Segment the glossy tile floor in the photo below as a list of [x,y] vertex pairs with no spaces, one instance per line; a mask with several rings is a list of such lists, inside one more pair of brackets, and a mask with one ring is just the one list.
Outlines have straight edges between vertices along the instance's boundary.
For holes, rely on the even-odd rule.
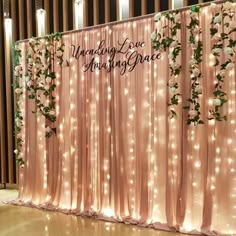
[[63,213],[50,212],[24,207],[20,207],[2,204],[1,202],[7,200],[15,199],[18,194],[16,190],[0,190],[0,236],[74,236],[144,236],[182,236],[180,234],[165,232],[122,224],[116,224],[85,218],[62,214]]

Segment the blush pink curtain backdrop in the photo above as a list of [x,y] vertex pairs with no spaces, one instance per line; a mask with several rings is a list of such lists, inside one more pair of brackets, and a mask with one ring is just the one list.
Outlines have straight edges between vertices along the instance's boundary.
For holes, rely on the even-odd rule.
[[[159,229],[209,235],[226,234],[236,234],[236,85],[235,68],[226,76],[224,87],[229,100],[224,111],[229,114],[227,122],[207,121],[208,112],[211,107],[210,101],[214,87],[215,69],[208,62],[211,49],[210,24],[212,13],[210,7],[203,7],[200,14],[200,22],[202,29],[203,51],[204,58],[201,68],[203,73],[201,103],[204,125],[186,126],[187,112],[182,109],[190,95],[190,87],[189,62],[191,54],[191,49],[188,43],[189,32],[186,28],[189,21],[189,10],[181,11],[181,33],[178,37],[182,44],[181,64],[183,68],[179,80],[180,85],[181,101],[177,109],[178,116],[174,121],[168,118],[168,100],[169,94],[167,84],[169,73],[169,59],[165,53],[161,60],[137,65],[136,69],[121,76],[118,67],[108,74],[105,70],[93,72],[82,72],[82,65],[91,60],[91,56],[81,57],[78,61],[71,57],[71,44],[80,45],[85,49],[96,48],[101,40],[106,40],[106,46],[117,46],[117,42],[129,37],[130,41],[145,41],[146,46],[137,50],[142,54],[153,54],[150,36],[155,27],[152,15],[142,19],[81,31],[68,33],[63,36],[65,47],[64,58],[70,58],[70,67],[55,65],[57,74],[55,95],[57,99],[57,134],[48,139],[44,137],[45,118],[31,113],[34,108],[34,101],[27,99],[27,91],[22,99],[25,125],[23,130],[25,141],[23,149],[26,167],[20,169],[20,189],[19,198],[15,203],[101,219],[117,222],[121,222]],[[23,63],[26,71],[26,54],[28,43],[22,41]],[[107,55],[99,57],[99,61],[107,61]],[[115,60],[124,59],[124,55],[117,55]]]

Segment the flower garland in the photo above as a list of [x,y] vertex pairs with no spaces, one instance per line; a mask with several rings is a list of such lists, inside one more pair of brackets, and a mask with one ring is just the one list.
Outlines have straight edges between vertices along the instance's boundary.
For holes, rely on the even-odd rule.
[[185,109],[190,111],[188,113],[187,123],[188,125],[192,124],[196,125],[197,124],[204,124],[204,123],[200,116],[201,116],[200,107],[199,97],[203,90],[201,84],[200,86],[200,81],[202,78],[202,73],[200,67],[202,60],[203,53],[202,52],[203,48],[203,44],[201,40],[200,39],[201,35],[201,31],[199,17],[199,13],[200,7],[198,6],[192,6],[190,12],[190,22],[188,26],[186,27],[188,28],[190,32],[189,41],[191,47],[192,53],[192,57],[189,64],[189,68],[191,80],[191,96],[187,101],[191,104],[187,106],[182,107]]
[[49,124],[56,122],[56,116],[55,107],[56,103],[55,100],[56,98],[52,95],[56,87],[55,81],[56,77],[56,74],[54,70],[53,63],[56,59],[59,65],[62,65],[63,61],[64,44],[60,41],[62,37],[60,33],[56,33],[45,37],[46,38],[33,38],[29,40],[29,45],[27,57],[27,62],[28,64],[26,78],[27,89],[29,92],[28,99],[35,99],[35,103],[38,111],[33,111],[34,113],[39,112],[45,117],[47,125],[46,124],[45,135],[46,137],[50,137],[51,135],[56,134],[56,128]]
[[[179,84],[178,83],[178,77],[181,72],[181,65],[177,63],[178,56],[180,56],[181,52],[181,44],[177,38],[177,33],[181,30],[180,15],[179,11],[176,11],[172,13],[165,13],[163,14],[159,13],[154,16],[154,19],[157,23],[161,21],[162,15],[167,20],[166,23],[159,32],[155,31],[152,33],[151,37],[153,44],[153,48],[161,53],[165,52],[169,49],[168,57],[170,61],[169,66],[170,72],[170,76],[169,80],[167,84],[171,96],[170,101],[168,105],[170,108],[169,114],[171,119],[177,116],[174,106],[178,106],[179,102],[180,93],[178,93]],[[169,22],[171,25],[169,28]]]
[[21,109],[21,98],[23,94],[23,89],[24,89],[20,84],[20,80],[22,80],[23,76],[23,69],[21,65],[21,62],[22,54],[18,44],[16,43],[14,47],[14,56],[15,54],[14,61],[15,66],[14,71],[14,80],[13,87],[16,94],[16,101],[15,120],[15,124],[14,129],[15,127],[16,144],[16,148],[14,152],[16,156],[16,160],[19,164],[20,166],[24,166],[24,162],[22,152],[23,139],[22,135],[23,121],[23,115]]
[[[233,32],[236,32],[236,26],[233,20],[233,16],[235,15],[235,11],[232,2],[226,2],[220,6],[215,4],[211,4],[211,9],[215,12],[212,19],[210,32],[211,34],[211,40],[213,44],[212,47],[212,53],[214,57],[214,62],[215,72],[216,78],[215,89],[213,93],[213,101],[214,109],[209,111],[211,116],[208,118],[209,120],[214,119],[218,121],[222,121],[227,120],[227,115],[222,114],[221,108],[227,103],[227,93],[223,90],[223,86],[224,80],[228,73],[234,66],[235,61],[234,60],[236,53],[234,48],[236,45],[236,41],[231,36]],[[222,51],[225,55],[225,59],[224,62],[220,64],[220,58]],[[222,28],[222,32],[219,34],[219,28]]]

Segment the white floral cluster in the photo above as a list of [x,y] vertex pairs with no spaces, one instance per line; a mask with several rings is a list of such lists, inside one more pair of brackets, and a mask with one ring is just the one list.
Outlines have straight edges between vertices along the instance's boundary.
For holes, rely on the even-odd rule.
[[201,69],[202,57],[202,50],[203,46],[201,38],[202,31],[200,26],[199,15],[199,8],[195,7],[195,11],[190,11],[190,22],[188,26],[189,31],[190,33],[189,37],[189,41],[192,53],[191,52],[192,56],[189,62],[189,67],[191,82],[191,98],[187,100],[189,101],[190,105],[186,107],[189,110],[188,115],[188,119],[187,124],[202,124],[204,123],[201,119],[200,105],[199,96],[203,93],[203,89],[201,85],[202,75]]
[[[158,25],[160,29],[159,31],[155,31],[151,34],[151,38],[153,42],[154,48],[156,50],[161,54],[169,50],[168,57],[170,61],[169,66],[170,71],[170,75],[169,80],[167,84],[169,89],[170,96],[169,108],[170,106],[170,118],[177,116],[175,111],[174,106],[178,105],[180,93],[179,95],[178,90],[179,87],[178,82],[178,78],[181,71],[181,66],[178,62],[178,59],[181,55],[181,44],[178,38],[178,34],[181,29],[181,14],[177,11],[172,13],[165,13],[163,14],[159,13],[154,16],[155,21]],[[160,25],[161,21],[164,22],[165,25]]]
[[50,137],[54,133],[56,129],[51,127],[51,123],[55,122],[56,119],[54,91],[56,87],[55,78],[56,80],[56,75],[53,64],[56,59],[58,64],[62,65],[64,46],[61,41],[61,37],[57,35],[47,36],[44,38],[33,38],[29,40],[28,52],[27,59],[28,57],[27,73],[25,77],[27,88],[29,92],[29,99],[35,99],[37,108],[37,111],[41,113],[46,119],[45,134],[46,137]]
[[[233,18],[235,14],[236,8],[236,4],[231,2],[226,2],[222,5],[212,3],[211,8],[213,15],[211,30],[212,51],[211,51],[214,58],[214,65],[216,69],[216,79],[215,90],[213,93],[214,98],[213,99],[214,110],[210,110],[211,118],[209,119],[215,119],[218,121],[226,120],[227,116],[221,114],[220,108],[227,102],[227,93],[222,90],[222,85],[227,74],[234,68],[236,51],[236,41],[233,37],[233,34],[236,30],[236,23]],[[224,61],[220,63],[220,58],[223,54]],[[222,27],[225,29],[221,32]]]
[[24,124],[23,119],[22,108],[22,104],[21,97],[23,96],[23,92],[24,88],[22,85],[23,74],[22,61],[21,62],[22,57],[21,50],[18,44],[15,44],[14,50],[15,58],[14,79],[14,83],[13,83],[15,94],[16,92],[16,100],[15,121],[15,126],[16,146],[14,152],[16,156],[16,161],[20,164],[18,165],[23,166],[24,164],[22,149],[23,141],[24,143],[24,138],[22,132]]

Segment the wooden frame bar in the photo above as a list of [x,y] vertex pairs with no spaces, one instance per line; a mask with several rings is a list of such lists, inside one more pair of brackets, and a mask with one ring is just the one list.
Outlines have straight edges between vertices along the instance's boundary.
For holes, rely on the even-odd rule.
[[68,10],[68,0],[63,0],[63,31],[67,31],[69,26],[68,23],[68,13],[69,15]]
[[59,30],[59,18],[58,5],[59,7],[58,3],[58,0],[53,0],[53,30],[54,32],[58,32]]
[[95,25],[99,24],[99,0],[93,0],[93,25]]
[[160,12],[160,0],[155,0],[155,12]]
[[44,8],[46,12],[46,25],[45,27],[47,28],[45,30],[47,35],[48,34],[50,33],[50,6],[49,1],[51,0],[44,0]]
[[24,21],[25,17],[24,6],[24,1],[22,0],[18,0],[19,14],[19,37],[20,39],[24,39],[25,37],[25,32]]
[[110,0],[105,0],[105,23],[106,23],[110,22]]
[[32,19],[32,0],[27,0],[27,37],[29,38],[33,36],[33,32]]
[[141,15],[146,15],[147,13],[147,0],[141,0]]

